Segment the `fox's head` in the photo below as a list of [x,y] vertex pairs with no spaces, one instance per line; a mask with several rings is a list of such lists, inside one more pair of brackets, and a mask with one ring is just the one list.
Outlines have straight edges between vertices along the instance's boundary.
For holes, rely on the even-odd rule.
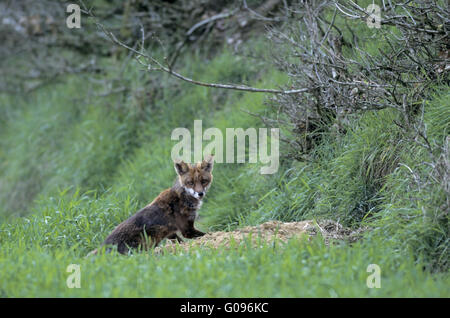
[[186,192],[197,199],[202,199],[211,185],[213,179],[212,170],[213,170],[214,158],[212,154],[200,162],[194,165],[189,164],[182,161],[175,162],[175,169],[178,175],[179,180],[179,184],[186,190]]

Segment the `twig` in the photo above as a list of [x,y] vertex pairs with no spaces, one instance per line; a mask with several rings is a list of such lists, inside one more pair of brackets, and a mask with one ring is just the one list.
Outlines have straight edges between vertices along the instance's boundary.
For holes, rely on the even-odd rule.
[[178,44],[173,54],[171,54],[172,56],[169,63],[171,69],[173,68],[178,57],[182,49],[189,40],[190,36],[199,28],[204,25],[219,20],[228,18],[236,14],[239,10],[239,8],[238,8],[230,12],[216,15],[215,15],[207,19],[201,21],[197,23],[193,26],[186,32],[186,36],[184,40]]
[[218,14],[201,21],[197,23],[193,26],[186,32],[186,36],[188,37],[199,28],[204,25],[218,20],[225,19],[232,16],[238,12],[239,10],[239,8],[237,8],[232,11],[231,12]]
[[[181,74],[173,70],[170,65],[165,66],[158,60],[142,51],[138,51],[122,42],[110,31],[101,23],[96,18],[91,10],[86,9],[82,11],[94,19],[94,22],[112,42],[134,53],[136,58],[140,64],[146,67],[150,71],[156,70],[165,72],[172,76],[195,85],[214,88],[228,89],[233,90],[244,91],[256,93],[265,93],[289,95],[303,93],[319,88],[317,86],[311,87],[306,87],[298,89],[286,90],[263,88],[257,88],[239,84],[233,84],[211,83],[195,80]],[[139,59],[140,56],[150,62],[145,63]],[[82,1],[80,2],[84,5]]]

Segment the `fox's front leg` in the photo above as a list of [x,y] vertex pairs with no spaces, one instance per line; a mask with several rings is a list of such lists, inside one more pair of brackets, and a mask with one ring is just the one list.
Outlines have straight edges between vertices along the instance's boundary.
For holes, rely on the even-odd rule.
[[192,228],[191,233],[193,235],[192,238],[204,236],[206,233],[200,231],[194,228]]
[[167,238],[173,242],[176,240],[177,241],[180,243],[184,242],[183,239],[178,236],[177,233],[175,233],[171,235],[167,237]]
[[203,236],[207,233],[204,233],[194,228],[194,222],[192,221],[188,221],[187,226],[182,233],[182,235],[186,238],[194,238]]

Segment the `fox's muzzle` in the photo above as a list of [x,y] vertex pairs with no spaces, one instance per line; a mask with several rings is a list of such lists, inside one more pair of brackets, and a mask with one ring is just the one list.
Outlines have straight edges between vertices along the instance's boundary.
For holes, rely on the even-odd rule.
[[198,192],[191,188],[189,188],[185,187],[186,192],[195,198],[197,199],[201,198],[200,199],[204,197],[205,193],[205,191]]

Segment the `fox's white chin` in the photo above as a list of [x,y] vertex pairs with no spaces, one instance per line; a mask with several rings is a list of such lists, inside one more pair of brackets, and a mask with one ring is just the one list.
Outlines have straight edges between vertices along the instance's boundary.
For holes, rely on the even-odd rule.
[[188,194],[189,194],[195,198],[197,199],[201,199],[200,195],[195,190],[191,188],[184,187],[184,188]]

